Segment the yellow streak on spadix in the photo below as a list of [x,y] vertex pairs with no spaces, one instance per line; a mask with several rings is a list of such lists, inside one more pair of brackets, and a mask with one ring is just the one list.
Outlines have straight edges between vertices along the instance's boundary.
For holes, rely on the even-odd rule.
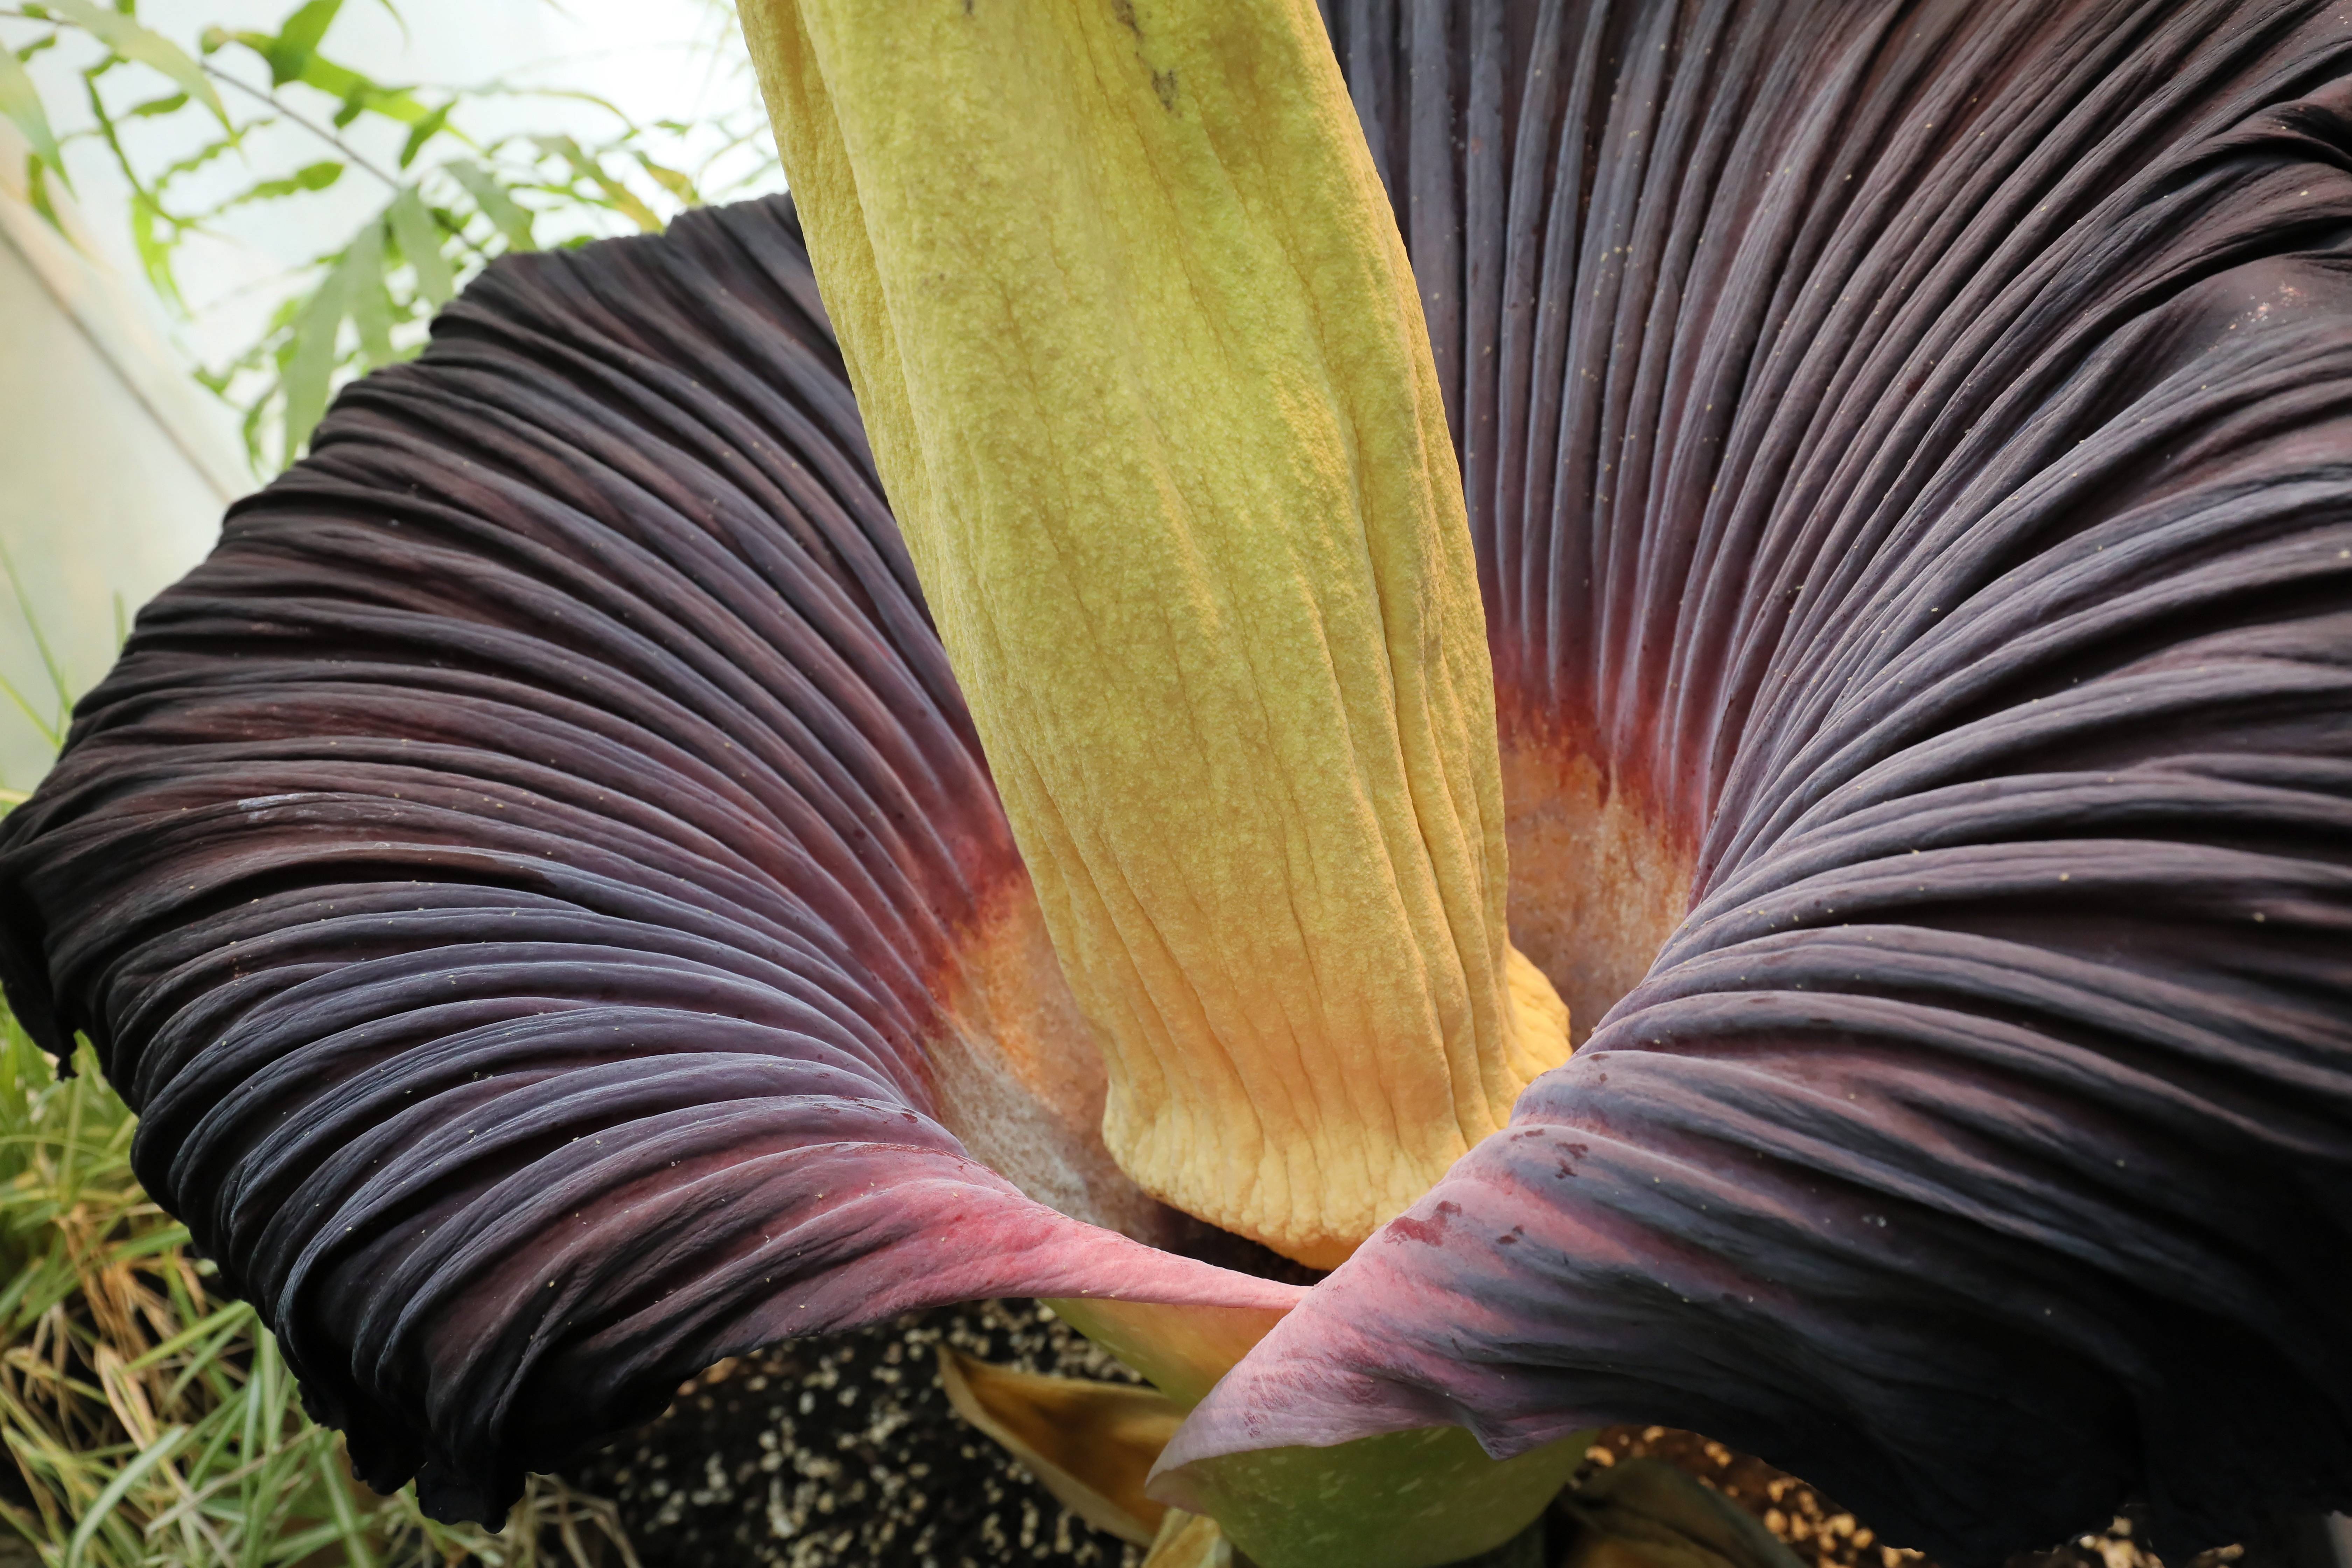
[[1309,0],[749,0],[742,17],[879,467],[1037,887],[1055,948],[1109,1068],[1104,1138],[1124,1169],[1163,1200],[1312,1264],[1331,1266],[1501,1121],[1528,1079],[1567,1055],[1556,1001],[1529,967],[1514,976],[1506,929],[1507,873],[1490,668],[1456,472],[1422,316],[1396,227]]

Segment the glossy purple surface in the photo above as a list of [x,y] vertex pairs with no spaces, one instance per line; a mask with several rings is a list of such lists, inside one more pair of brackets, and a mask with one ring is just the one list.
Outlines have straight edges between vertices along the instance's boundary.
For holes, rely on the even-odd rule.
[[1604,1420],[1691,1426],[1806,1476],[1898,1542],[1974,1563],[2096,1523],[2126,1495],[2148,1500],[2167,1557],[2242,1536],[2260,1510],[2352,1501],[2352,13],[2318,3],[1339,5],[1339,43],[1394,187],[1453,378],[1507,708],[1549,715],[1696,844],[1694,904],[1643,984],[1434,1191],[1328,1279],[1214,1393],[1168,1459],[1459,1420],[1503,1453]]
[[[2337,5],[2249,0],[1576,0],[1348,3],[1336,38],[1414,255],[1463,453],[1505,711],[1580,749],[1691,847],[1694,905],[1645,979],[1499,1133],[1325,1284],[1211,1397],[1172,1458],[1459,1420],[1501,1452],[1607,1419],[1686,1425],[1773,1460],[1957,1567],[2049,1541],[2144,1496],[2168,1556],[2243,1532],[2254,1510],[2352,1503],[2352,19]],[[499,267],[444,319],[427,358],[345,395],[309,462],[235,514],[222,552],[149,611],[55,776],[0,828],[0,949],[13,1004],[53,1046],[85,1029],[143,1116],[140,1172],[282,1333],[310,1396],[382,1485],[421,1465],[436,1509],[491,1510],[520,1475],[656,1407],[678,1375],[741,1346],[959,1296],[1109,1287],[1177,1300],[1288,1299],[1058,1218],[969,1161],[940,1124],[923,1060],[937,973],[1018,864],[879,493],[803,263],[777,207],[698,216],[671,235]]]
[[53,1049],[84,1030],[141,1119],[139,1175],[278,1333],[314,1414],[346,1431],[360,1475],[383,1491],[416,1474],[428,1510],[499,1519],[521,1479],[659,1410],[679,1380],[733,1351],[962,1299],[1035,1293],[1285,1306],[1297,1291],[1167,1255],[1050,1211],[970,1157],[937,1119],[926,1047],[938,1022],[933,984],[992,889],[1023,873],[879,488],[787,207],[774,202],[688,216],[667,237],[501,263],[438,321],[429,352],[344,394],[303,464],[234,511],[215,554],[143,612],[121,665],[79,708],[65,761],[0,830],[0,957],[18,1015]]

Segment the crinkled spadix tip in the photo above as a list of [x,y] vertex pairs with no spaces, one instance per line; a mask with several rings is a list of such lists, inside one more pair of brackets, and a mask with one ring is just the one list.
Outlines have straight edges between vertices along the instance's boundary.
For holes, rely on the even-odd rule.
[[1331,1267],[1504,1120],[1521,1087],[1568,1054],[1564,1016],[1548,983],[1511,952],[1492,681],[1461,490],[1423,318],[1402,243],[1313,5],[1087,0],[875,6],[852,0],[776,0],[743,13],[823,286],[887,486],[1041,899],[1056,952],[1108,1066],[1105,1139],[1121,1166],[1162,1200],[1311,1265]]

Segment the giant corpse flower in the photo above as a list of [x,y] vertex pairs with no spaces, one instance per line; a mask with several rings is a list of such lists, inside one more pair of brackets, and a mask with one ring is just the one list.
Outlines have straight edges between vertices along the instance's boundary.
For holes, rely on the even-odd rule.
[[[724,1354],[983,1294],[1049,1295],[1189,1404],[1152,1484],[1278,1568],[1315,1563],[1263,1517],[1267,1478],[1351,1452],[1518,1462],[1613,1419],[1689,1426],[1806,1475],[1902,1541],[1965,1564],[2060,1535],[2137,1495],[2179,1549],[2237,1536],[2258,1510],[2352,1502],[2352,15],[2320,0],[1602,0],[1218,6],[1190,0],[755,0],[745,15],[798,198],[690,216],[665,236],[501,263],[444,315],[423,358],[348,389],[301,465],[233,511],[216,553],[150,607],[43,788],[0,827],[0,963],[19,1016],[60,1053],[81,1032],[141,1115],[139,1173],[266,1320],[366,1479],[478,1518]],[[1422,1568],[1448,1555],[1403,1529],[1360,1560]],[[1267,1249],[1330,1275],[1279,1283]]]

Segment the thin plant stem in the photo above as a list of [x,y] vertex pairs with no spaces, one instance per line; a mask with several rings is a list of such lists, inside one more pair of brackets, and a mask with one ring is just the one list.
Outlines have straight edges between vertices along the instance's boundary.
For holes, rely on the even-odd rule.
[[263,104],[276,113],[338,151],[352,164],[395,192],[402,188],[402,181],[378,166],[341,137],[287,106],[276,94],[257,89],[206,60],[200,66],[205,75]]

